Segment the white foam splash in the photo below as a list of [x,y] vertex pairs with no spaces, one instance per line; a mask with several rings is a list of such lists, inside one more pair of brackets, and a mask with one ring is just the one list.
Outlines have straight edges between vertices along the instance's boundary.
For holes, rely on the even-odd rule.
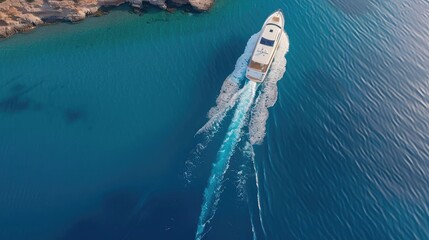
[[220,92],[216,100],[216,105],[209,110],[208,115],[209,120],[204,126],[197,131],[196,135],[203,133],[213,132],[208,135],[214,135],[219,129],[221,122],[225,118],[226,114],[230,109],[234,107],[238,99],[242,93],[244,89],[239,89],[245,77],[245,72],[247,68],[248,62],[252,54],[255,45],[260,33],[258,32],[251,37],[248,41],[243,54],[239,58],[236,63],[234,71],[226,78],[223,84]]
[[[253,170],[248,162],[246,161],[240,165],[238,171],[236,171],[236,175],[235,186],[236,188],[238,201],[247,201],[248,197],[248,195],[246,187],[248,184],[248,179],[254,175],[251,173]],[[249,158],[245,157],[245,161]]]
[[262,143],[266,133],[266,122],[269,115],[268,108],[272,107],[276,103],[278,94],[277,87],[277,83],[283,76],[286,70],[286,58],[285,56],[289,49],[289,40],[287,34],[283,32],[280,42],[279,48],[276,54],[269,72],[265,80],[260,87],[260,93],[256,100],[254,107],[252,109],[251,117],[249,125],[250,143],[253,145]]
[[238,59],[235,65],[234,71],[225,79],[219,94],[216,100],[216,105],[210,109],[207,115],[209,119],[196,133],[195,135],[199,135],[204,134],[204,140],[194,148],[191,154],[192,158],[185,162],[186,170],[183,176],[188,184],[190,183],[193,175],[192,173],[199,161],[201,153],[205,150],[212,139],[219,130],[222,122],[228,111],[234,107],[244,90],[244,88],[240,89],[245,77],[244,77],[248,62],[253,52],[255,44],[259,37],[260,31],[251,36],[247,43],[247,44],[243,53]]
[[242,133],[242,129],[245,124],[249,110],[254,100],[256,89],[256,82],[247,82],[244,87],[244,92],[240,98],[231,123],[228,128],[228,131],[218,152],[216,161],[212,168],[211,176],[209,178],[208,184],[204,192],[204,197],[199,218],[197,230],[195,237],[196,240],[200,240],[204,237],[206,225],[210,223],[215,214],[219,202],[225,175],[229,167],[231,158],[234,153],[237,144],[241,139]]

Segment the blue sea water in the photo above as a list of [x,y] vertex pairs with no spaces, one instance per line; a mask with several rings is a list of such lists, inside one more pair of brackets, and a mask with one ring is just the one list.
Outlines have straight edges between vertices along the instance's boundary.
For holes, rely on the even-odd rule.
[[[286,29],[290,42],[286,73],[278,84],[278,100],[270,110],[263,144],[250,146],[239,138],[222,182],[223,186],[214,216],[205,230],[204,239],[426,239],[429,235],[429,54],[429,4],[426,0],[392,1],[370,0],[270,0],[234,1],[219,0],[209,13],[193,14],[181,11],[171,14],[153,9],[142,16],[128,13],[128,7],[121,7],[100,18],[90,18],[78,24],[56,24],[0,41],[0,240],[83,239],[195,239],[206,185],[236,109],[227,114],[207,147],[195,155],[192,151],[206,141],[204,136],[194,134],[207,122],[207,113],[214,104],[225,78],[232,72],[250,37],[258,31],[265,18],[277,8],[282,8],[286,16]],[[185,175],[188,162],[195,163],[190,183]],[[250,126],[242,126],[247,134]]]

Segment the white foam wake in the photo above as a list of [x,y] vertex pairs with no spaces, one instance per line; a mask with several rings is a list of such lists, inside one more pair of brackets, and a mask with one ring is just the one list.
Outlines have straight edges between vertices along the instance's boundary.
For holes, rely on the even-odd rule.
[[251,36],[247,43],[247,44],[243,53],[238,59],[235,65],[234,71],[225,79],[219,94],[216,100],[216,105],[210,109],[207,115],[209,119],[196,133],[195,135],[203,135],[203,141],[196,145],[191,154],[192,155],[192,159],[187,160],[185,164],[186,168],[184,175],[186,182],[190,183],[193,176],[192,172],[196,167],[200,158],[201,153],[205,150],[212,139],[219,130],[222,122],[228,111],[234,107],[244,90],[244,88],[240,89],[240,87],[243,83],[245,79],[245,73],[248,63],[260,34],[260,31]]
[[259,182],[259,177],[255,161],[255,154],[253,149],[253,145],[249,144],[247,146],[248,149],[246,150],[249,151],[254,171],[256,188],[257,200],[258,212],[259,218],[259,222],[264,235],[266,236],[266,233],[263,221],[262,214],[261,200]]
[[226,78],[223,84],[220,92],[216,100],[216,105],[209,110],[208,115],[209,120],[204,126],[197,131],[196,135],[204,133],[212,132],[208,135],[214,135],[219,129],[220,125],[226,114],[230,109],[234,107],[238,99],[242,93],[243,89],[239,90],[240,86],[245,78],[245,71],[246,71],[249,59],[251,56],[255,45],[260,33],[258,32],[251,37],[248,41],[243,54],[239,58],[236,63],[234,71]]
[[[201,143],[197,145],[197,155],[206,148],[213,137],[219,131],[220,126],[228,111],[232,109],[239,102],[231,122],[228,128],[227,134],[218,152],[216,161],[212,168],[211,175],[209,179],[208,184],[204,192],[204,196],[195,237],[196,240],[201,240],[209,230],[208,229],[210,222],[215,214],[222,190],[222,184],[225,174],[229,167],[229,162],[234,152],[237,145],[241,140],[243,128],[246,124],[249,128],[249,140],[244,149],[252,162],[256,183],[258,212],[260,225],[265,236],[265,230],[262,217],[262,213],[258,174],[253,151],[253,145],[262,143],[266,133],[266,122],[268,118],[268,108],[272,107],[277,100],[277,83],[284,75],[286,68],[286,60],[285,56],[289,48],[289,39],[285,32],[280,41],[279,47],[267,77],[260,87],[260,92],[255,101],[256,90],[260,85],[246,80],[244,87],[240,89],[245,79],[245,73],[249,59],[260,33],[256,33],[250,38],[247,44],[245,51],[237,61],[234,72],[230,74],[224,83],[216,101],[216,105],[210,109],[208,116],[209,120],[196,134],[204,134],[205,140]],[[253,211],[250,211],[251,217],[252,229],[255,240],[257,235],[255,224],[253,217]],[[246,176],[239,176],[239,178],[244,184],[247,180]],[[238,171],[239,175],[245,173],[244,171]],[[240,183],[237,187],[243,187]]]
[[[258,233],[257,235],[257,233],[258,225],[262,230],[263,228],[261,221],[261,215],[259,209],[259,201],[258,203],[258,207],[257,209],[259,218],[255,220],[255,216],[254,211],[253,204],[251,204],[251,199],[249,193],[246,192],[247,201],[249,212],[251,226],[253,238],[253,240],[257,240]],[[255,154],[253,150],[253,146],[247,140],[243,149],[243,153],[246,160],[251,160],[252,170],[255,168],[254,161]],[[256,177],[256,186],[258,189],[258,180]],[[256,174],[256,170],[255,172],[254,176]],[[251,175],[250,172],[249,175]]]
[[287,61],[285,56],[289,49],[289,40],[287,34],[283,32],[280,42],[279,48],[276,54],[274,59],[269,73],[268,73],[267,77],[260,87],[260,93],[256,100],[254,107],[252,109],[251,117],[249,125],[250,143],[253,145],[262,143],[266,133],[266,122],[269,115],[268,108],[272,107],[276,103],[278,94],[277,87],[277,83],[283,76],[286,70],[286,65]]
[[240,98],[231,123],[228,128],[228,131],[221,147],[218,152],[216,161],[212,169],[208,184],[204,191],[204,196],[195,239],[200,240],[204,237],[206,225],[210,223],[216,212],[222,190],[222,184],[225,174],[229,167],[229,162],[235,150],[237,144],[241,139],[242,129],[245,124],[248,112],[253,102],[256,90],[256,82],[247,82],[243,89],[245,90]]

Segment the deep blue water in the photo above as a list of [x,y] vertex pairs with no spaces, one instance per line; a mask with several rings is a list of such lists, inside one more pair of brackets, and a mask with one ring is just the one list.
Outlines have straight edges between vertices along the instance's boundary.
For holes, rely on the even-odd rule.
[[[278,101],[270,110],[264,143],[254,147],[254,159],[259,180],[257,189],[250,157],[243,154],[248,147],[244,141],[238,143],[225,176],[219,204],[204,239],[278,239],[429,239],[429,7],[427,0],[393,1],[369,0],[269,0],[235,1],[217,0],[215,7],[206,14],[191,14],[180,11],[173,14],[153,10],[142,16],[128,13],[128,7],[117,8],[107,16],[88,19],[78,24],[56,24],[0,41],[0,240],[91,239],[194,239],[207,182],[218,152],[233,117],[232,112],[226,116],[219,131],[198,158],[194,160],[193,149],[205,139],[195,134],[207,120],[207,112],[214,105],[224,80],[232,72],[250,37],[258,31],[265,18],[275,9],[282,8],[286,16],[290,45],[285,76],[278,83]],[[196,163],[190,184],[184,177],[187,160]],[[252,233],[252,220],[258,222],[257,195],[259,191],[262,225],[254,224],[256,233]],[[242,169],[246,180],[244,187],[239,183]]]

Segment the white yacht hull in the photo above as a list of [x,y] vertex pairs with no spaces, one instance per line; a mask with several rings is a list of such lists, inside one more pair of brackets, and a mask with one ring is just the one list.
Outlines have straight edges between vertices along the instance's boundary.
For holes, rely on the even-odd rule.
[[256,82],[263,82],[265,79],[273,61],[274,57],[279,45],[280,39],[283,33],[284,29],[284,17],[282,12],[279,8],[279,10],[270,15],[265,22],[262,28],[261,33],[249,62],[246,73],[246,77],[250,80]]

